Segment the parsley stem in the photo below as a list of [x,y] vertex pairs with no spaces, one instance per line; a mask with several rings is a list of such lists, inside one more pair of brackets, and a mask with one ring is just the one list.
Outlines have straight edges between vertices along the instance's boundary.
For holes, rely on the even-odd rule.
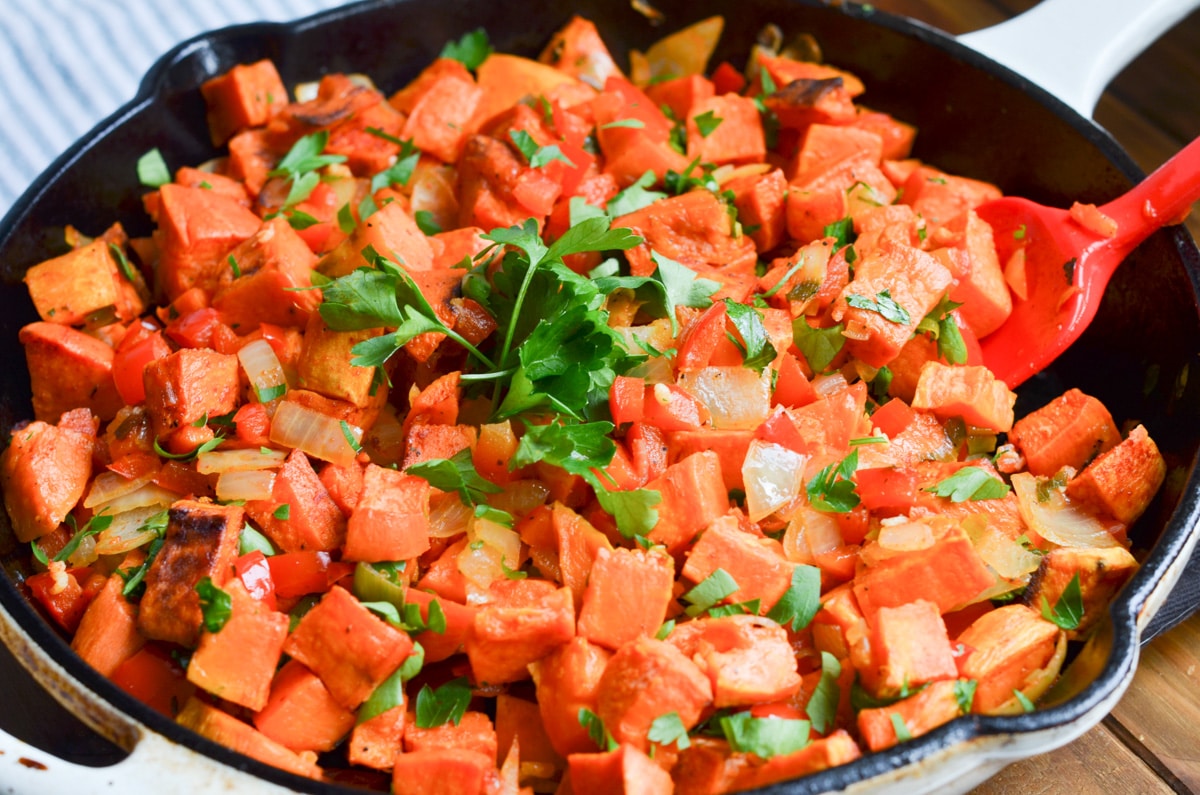
[[493,361],[467,340],[443,324],[443,332],[449,338],[453,340],[463,347],[484,365],[489,369],[494,370],[496,365]]
[[475,381],[479,381],[496,380],[506,378],[516,373],[518,369],[517,367],[512,367],[507,369],[495,371],[487,373],[465,373],[460,376],[460,380],[468,382]]

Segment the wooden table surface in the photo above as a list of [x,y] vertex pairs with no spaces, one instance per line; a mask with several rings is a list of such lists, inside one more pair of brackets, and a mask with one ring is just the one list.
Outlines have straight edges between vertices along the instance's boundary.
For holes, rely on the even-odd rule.
[[[1200,613],[1145,646],[1131,688],[1110,716],[1081,738],[1057,751],[1011,765],[972,795],[1084,795],[1118,793],[1200,793]],[[1200,133],[1200,12],[1195,12],[1163,37],[1118,76],[1100,102],[1094,118],[1118,140],[1145,171],[1150,172]],[[956,35],[995,23],[1036,4],[1030,0],[872,0],[876,8],[912,16]],[[1200,214],[1194,213],[1188,223],[1193,236],[1200,240]]]

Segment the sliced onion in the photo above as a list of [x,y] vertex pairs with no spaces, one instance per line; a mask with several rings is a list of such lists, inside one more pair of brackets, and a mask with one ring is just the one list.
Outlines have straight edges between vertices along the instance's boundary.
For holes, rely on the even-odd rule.
[[270,343],[263,339],[258,339],[242,347],[236,354],[259,402],[266,403],[281,397],[286,393],[288,385],[283,368]]
[[354,439],[356,447],[360,443],[364,432],[358,427],[294,402],[284,401],[279,406],[271,423],[270,440],[279,446],[297,449],[311,456],[337,465],[348,466],[354,462],[356,451],[347,438],[347,433]]
[[217,498],[222,501],[241,501],[266,500],[272,497],[276,473],[266,469],[258,470],[234,470],[222,472],[218,477],[215,489]]
[[268,449],[247,448],[232,450],[214,450],[201,453],[196,457],[196,471],[202,474],[209,474],[242,471],[274,469],[282,466],[286,459],[286,452]]
[[831,552],[844,544],[837,521],[832,515],[805,506],[794,515],[785,531],[782,543],[786,557],[791,561],[799,563],[813,564],[815,555]]
[[848,383],[845,377],[839,371],[828,375],[818,376],[813,379],[812,386],[815,392],[821,397],[828,397],[839,392],[848,387]]
[[158,536],[157,530],[144,526],[148,520],[163,510],[162,506],[146,506],[114,515],[112,521],[108,527],[96,536],[96,554],[101,555],[113,555],[124,554],[148,543]]
[[505,577],[505,568],[511,571],[519,568],[521,564],[521,543],[519,535],[514,531],[495,522],[477,517],[471,524],[468,534],[470,541],[458,556],[458,569],[473,587],[468,589],[468,601],[476,603],[486,600],[488,589],[492,582]]
[[89,535],[83,537],[79,542],[75,550],[68,556],[67,561],[72,567],[88,566],[95,562],[98,556],[96,549],[96,540],[95,536]]
[[171,504],[178,498],[177,494],[152,483],[148,483],[135,491],[128,493],[106,503],[97,504],[94,509],[95,514],[104,512],[115,516],[122,513],[139,508],[156,506],[160,509]]
[[1109,530],[1109,526],[1084,510],[1081,506],[1071,503],[1060,489],[1047,489],[1047,498],[1043,503],[1038,500],[1038,478],[1026,472],[1014,474],[1011,479],[1016,494],[1021,515],[1027,526],[1047,541],[1058,546],[1077,548],[1106,548],[1120,545]]
[[103,505],[136,491],[152,481],[155,475],[153,471],[133,479],[128,479],[117,473],[109,471],[104,471],[96,476],[83,502],[83,506],[90,509],[98,505]]
[[770,408],[770,395],[769,374],[765,371],[760,375],[751,369],[740,365],[734,366],[706,367],[694,372],[684,372],[679,374],[678,385],[693,395],[709,409],[714,429],[753,429],[762,424],[767,418]]
[[[1030,701],[1035,702],[1048,691],[1052,684],[1058,679],[1067,651],[1067,639],[1065,633],[1060,633],[1054,653],[1046,665],[1031,672],[1019,687],[1020,692]],[[1015,715],[1024,713],[1025,707],[1015,696],[991,710],[987,714],[1006,715]]]
[[519,568],[521,560],[521,545],[520,536],[513,530],[503,525],[485,518],[476,518],[469,530],[469,536],[472,541],[480,541],[499,550],[502,555],[506,565],[513,569]]
[[474,515],[473,509],[469,506],[464,504],[456,493],[444,493],[431,499],[431,506],[429,520],[429,536],[436,538],[447,538],[466,532]]
[[513,481],[503,486],[503,491],[490,497],[489,502],[491,506],[507,512],[515,517],[524,516],[539,506],[545,504],[550,492],[549,487],[539,480],[525,479]]
[[964,520],[961,525],[967,533],[980,557],[1000,576],[1011,581],[1024,581],[1040,566],[1041,557],[992,527],[984,514],[977,514]]
[[777,444],[756,439],[750,442],[742,468],[742,474],[745,486],[747,510],[751,521],[758,521],[770,515],[789,503],[799,494],[804,482],[804,469],[809,457]]
[[877,543],[882,548],[897,552],[908,552],[931,548],[935,542],[933,530],[929,525],[921,521],[915,521],[902,517],[898,517],[901,521],[882,520],[877,539]]

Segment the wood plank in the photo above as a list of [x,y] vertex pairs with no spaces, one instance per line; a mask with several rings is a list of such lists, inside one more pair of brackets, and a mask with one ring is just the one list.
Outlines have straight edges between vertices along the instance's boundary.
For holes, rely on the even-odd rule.
[[1143,649],[1141,661],[1131,688],[1113,712],[1113,718],[1190,790],[1200,792],[1200,703],[1195,696],[1200,690],[1200,614],[1196,614]]
[[1154,771],[1125,746],[1102,723],[1072,743],[1053,752],[1011,765],[984,784],[972,791],[972,795],[1110,795],[1114,793],[1136,793],[1140,795],[1152,795],[1156,793],[1171,793],[1172,789],[1157,776]]

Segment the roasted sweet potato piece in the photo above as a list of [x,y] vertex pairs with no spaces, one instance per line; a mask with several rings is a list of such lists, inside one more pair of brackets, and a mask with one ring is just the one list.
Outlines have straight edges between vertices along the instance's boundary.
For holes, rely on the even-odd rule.
[[174,300],[192,287],[199,287],[211,295],[219,283],[221,275],[229,268],[226,258],[232,249],[255,233],[263,222],[234,199],[203,189],[167,184],[160,189],[158,220],[161,237],[159,264],[157,274],[160,289],[169,300]]
[[213,144],[219,146],[235,133],[244,129],[265,125],[275,111],[288,103],[288,92],[272,61],[264,59],[254,63],[235,66],[227,72],[202,84],[201,91],[207,105],[207,120]]
[[364,472],[362,492],[347,524],[344,554],[348,560],[387,561],[415,558],[430,548],[429,530],[430,488],[428,480],[368,463]]
[[362,253],[370,245],[377,253],[397,263],[409,272],[430,269],[433,261],[433,249],[413,218],[397,200],[387,203],[356,227],[354,232],[331,252],[323,257],[318,264],[318,270],[332,278],[344,275],[368,264]]
[[[251,500],[245,506],[246,513],[256,524],[282,551],[291,552],[337,549],[344,541],[346,534],[346,518],[313,468],[307,456],[301,450],[293,450],[275,476],[271,500]],[[287,506],[286,518],[280,518],[282,506]]]
[[734,192],[734,204],[738,212],[738,219],[747,235],[754,241],[759,252],[772,251],[784,241],[786,229],[785,195],[787,191],[787,181],[781,169],[775,169],[761,176],[740,178],[731,182],[728,188]]
[[1098,400],[1077,389],[1071,389],[1044,406],[1026,415],[1014,424],[1008,439],[1024,454],[1028,470],[1035,475],[1049,477],[1066,465],[1080,471],[1097,456],[1109,450],[1121,441],[1119,432],[1107,408]]
[[958,716],[961,711],[956,695],[956,682],[943,680],[935,682],[916,694],[888,706],[861,710],[858,715],[858,729],[868,747],[874,752],[895,745],[898,741],[896,724],[900,722],[911,737],[920,736]]
[[599,548],[589,574],[578,623],[578,632],[591,641],[615,650],[639,636],[652,636],[664,621],[672,595],[674,579],[674,564],[670,556],[642,550],[609,549]]
[[682,572],[692,583],[700,583],[720,567],[730,574],[740,588],[727,598],[734,603],[760,600],[762,612],[768,612],[790,587],[794,565],[784,557],[782,549],[777,543],[742,530],[736,516],[729,515],[717,519],[701,534],[689,553]]
[[179,724],[219,744],[263,762],[299,775],[317,779],[321,779],[321,769],[313,762],[265,736],[256,729],[218,708],[193,697],[186,704],[176,719]]
[[614,750],[597,753],[575,753],[568,758],[572,790],[582,793],[610,793],[614,795],[669,795],[675,790],[670,774],[642,751],[630,744],[623,744]]
[[[753,265],[755,258],[754,242],[747,236],[734,237],[728,210],[715,195],[708,191],[693,191],[665,199],[614,220],[614,226],[629,227],[645,238],[645,245],[657,252],[690,267],[705,266],[733,270],[745,269]],[[648,271],[637,275],[650,275],[655,267],[651,261]]]
[[1138,561],[1123,547],[1116,546],[1104,548],[1055,548],[1043,557],[1026,590],[1025,602],[1036,611],[1041,611],[1043,600],[1051,607],[1057,604],[1063,592],[1075,576],[1079,576],[1083,611],[1078,628],[1068,631],[1067,638],[1074,639],[1087,636],[1090,630],[1101,619],[1116,593],[1138,569]]
[[957,670],[946,628],[937,605],[922,599],[904,605],[880,608],[870,621],[869,650],[869,664],[857,668],[863,682],[876,697],[894,698],[906,688],[916,688],[928,682],[957,677]]
[[318,259],[283,216],[276,216],[230,252],[229,256],[237,263],[240,276],[235,277],[231,266],[221,273],[214,293],[212,306],[218,310],[223,321],[240,334],[246,334],[262,323],[293,327],[303,327],[320,302],[320,291],[301,289],[311,286],[310,274]]
[[206,417],[215,417],[227,414],[236,408],[240,395],[239,364],[236,356],[223,354],[207,349],[183,348],[165,357],[151,361],[144,367],[143,376],[146,389],[146,405],[156,436],[165,437]]
[[147,637],[193,647],[199,636],[203,617],[196,585],[207,576],[218,588],[229,578],[245,519],[242,506],[221,506],[182,499],[171,506],[163,545],[145,575],[146,591],[141,601],[138,616],[138,628]]
[[988,713],[1013,699],[1013,691],[1022,688],[1030,675],[1047,665],[1055,654],[1062,630],[1035,611],[1021,604],[1002,606],[981,616],[957,638],[957,642],[963,644],[971,650],[960,666],[961,676],[977,680],[972,712]]
[[[189,681],[212,694],[255,711],[262,710],[267,704],[289,626],[288,616],[272,609],[251,595],[237,578],[230,580],[224,588],[231,598],[232,608],[230,617],[218,633],[204,632],[186,670]],[[284,742],[295,750],[302,749]]]
[[977,337],[984,337],[1001,326],[1012,311],[1012,298],[998,259],[991,226],[972,210],[967,210],[937,231],[937,238],[949,237],[947,244],[955,247],[936,254],[951,271],[956,280],[949,294],[950,299],[961,304],[960,313]]
[[266,736],[295,751],[329,751],[355,726],[355,714],[333,698],[326,686],[318,676],[296,660],[290,660],[280,668],[270,685],[270,699],[254,718],[255,727]]
[[602,87],[610,76],[622,74],[592,21],[575,16],[553,36],[538,58],[539,62],[549,65],[596,88]]
[[735,775],[733,784],[736,789],[761,787],[841,765],[859,758],[862,754],[857,744],[845,729],[838,729],[827,737],[816,739],[804,748],[789,754],[774,757],[761,764],[752,764]]
[[658,505],[659,521],[649,535],[651,540],[665,545],[670,553],[679,551],[699,532],[728,511],[729,501],[721,474],[720,458],[715,452],[708,451],[693,454],[668,467],[662,475],[647,483],[645,488],[659,491],[663,501]]
[[555,751],[561,755],[594,750],[596,746],[590,739],[587,730],[577,721],[581,707],[596,711],[597,693],[601,677],[612,654],[608,650],[590,643],[584,637],[576,636],[550,654],[530,665],[530,671],[537,687],[538,707],[545,730]]
[[63,415],[57,427],[38,420],[14,430],[8,445],[0,456],[0,483],[3,487],[5,505],[18,541],[28,542],[52,532],[59,527],[82,497],[91,473],[91,461],[96,440],[96,423],[88,409],[76,409]]
[[666,640],[699,666],[709,679],[712,687],[713,705],[717,708],[755,703],[766,703],[785,700],[797,692],[801,684],[795,653],[789,642],[786,630],[769,620],[747,615],[735,615],[716,618],[699,618],[676,626]]
[[694,662],[670,643],[647,637],[642,637],[625,645],[611,658],[600,679],[597,694],[597,712],[607,729],[618,742],[627,743],[638,749],[647,749],[651,746],[647,736],[654,719],[670,712],[676,712],[685,728],[692,729],[699,721],[703,710],[712,703],[713,693],[709,679]]
[[393,771],[392,788],[393,795],[441,795],[446,792],[458,795],[483,795],[488,784],[497,775],[494,761],[478,751],[456,748],[434,748],[416,752],[400,754],[396,759]]
[[928,361],[922,366],[912,405],[913,409],[929,411],[942,420],[960,416],[967,424],[1004,434],[1013,427],[1015,395],[984,366],[959,366],[945,365],[937,361]]
[[410,139],[417,148],[434,156],[447,163],[456,163],[466,138],[473,131],[472,120],[485,92],[468,75],[444,74],[437,77],[428,84],[412,106],[400,136],[405,139]]
[[97,239],[87,245],[29,268],[24,279],[35,307],[44,321],[69,325],[81,325],[100,310],[112,307],[117,319],[127,321],[136,317],[146,308],[136,292],[123,288],[130,283],[123,277],[106,239]]
[[[743,164],[762,162],[766,155],[765,138],[760,114],[753,98],[730,94],[698,100],[689,110],[686,119],[688,157],[700,157],[702,162]],[[697,117],[704,120],[703,129]]]
[[1001,196],[999,189],[989,183],[949,174],[927,166],[922,165],[915,168],[904,183],[900,201],[911,206],[930,223],[939,225],[947,223],[963,212],[977,207],[987,201]]
[[136,618],[136,608],[123,595],[124,580],[114,574],[109,577],[101,591],[92,600],[82,618],[71,642],[72,649],[104,676],[109,677],[128,659],[138,652],[145,643],[145,638],[137,631]]
[[[305,615],[285,643],[284,651],[304,664],[319,676],[336,700],[348,709],[357,708],[411,653],[413,646],[409,636],[373,614],[345,589],[336,585]],[[332,636],[341,639],[336,645],[329,642]]]
[[29,372],[35,418],[53,423],[65,412],[78,407],[87,407],[102,420],[112,419],[123,404],[112,377],[114,352],[112,347],[93,336],[58,323],[35,322],[21,328],[18,338],[24,347]]
[[476,679],[480,683],[499,684],[524,679],[529,675],[528,666],[570,640],[575,634],[575,612],[570,589],[556,587],[549,581],[526,579],[494,582],[488,592],[492,602],[480,607],[464,645]]
[[1124,524],[1132,524],[1146,509],[1166,476],[1166,464],[1156,445],[1143,426],[1137,425],[1124,441],[1099,456],[1067,484],[1067,494],[1071,499],[1081,501],[1109,514]]
[[373,397],[374,368],[353,366],[351,350],[355,345],[382,334],[382,329],[336,330],[329,328],[317,312],[309,316],[301,353],[297,366],[298,386],[361,407],[369,406]]
[[407,718],[405,704],[400,704],[355,725],[347,745],[347,759],[353,765],[361,765],[379,770],[391,770],[397,757],[402,751],[403,737]]
[[448,722],[432,728],[422,728],[413,723],[406,728],[404,739],[404,748],[406,753],[438,748],[458,748],[480,752],[496,763],[498,751],[497,735],[491,719],[487,714],[468,709],[457,723]]

